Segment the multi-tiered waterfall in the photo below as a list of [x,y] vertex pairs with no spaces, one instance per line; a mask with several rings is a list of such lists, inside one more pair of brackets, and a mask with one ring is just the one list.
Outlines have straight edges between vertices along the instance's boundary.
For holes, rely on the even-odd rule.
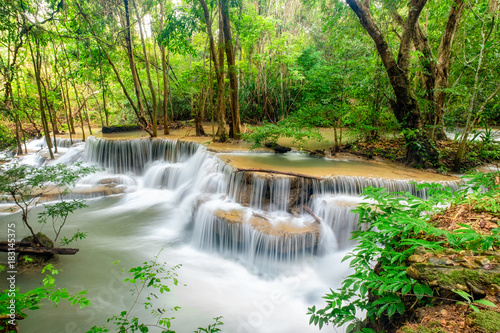
[[[119,196],[90,200],[91,209],[75,218],[74,227],[90,232],[88,239],[81,243],[82,251],[71,262],[65,257],[63,270],[92,294],[85,283],[104,275],[109,281],[109,263],[124,257],[141,261],[127,264],[131,266],[147,260],[164,246],[168,263],[182,264],[181,281],[189,286],[178,291],[172,304],[187,307],[188,317],[178,319],[183,331],[187,331],[194,319],[223,315],[227,332],[301,332],[317,330],[308,326],[307,305],[321,303],[321,295],[340,282],[348,269],[339,263],[343,254],[351,248],[350,233],[358,228],[358,217],[350,210],[363,200],[360,195],[363,188],[370,186],[384,187],[396,191],[406,191],[425,197],[425,192],[415,190],[417,185],[407,180],[357,176],[305,177],[257,172],[241,172],[202,145],[192,142],[155,139],[111,141],[91,137],[84,143],[78,143],[69,148],[64,141],[66,152],[58,161],[69,164],[77,160],[99,167],[100,171],[82,180],[78,187],[100,189],[76,192],[72,196],[92,198],[97,195],[123,193]],[[124,290],[120,289],[94,308],[107,310],[93,312],[95,318],[119,312],[108,308],[122,310]],[[82,320],[69,315],[79,328],[70,332],[85,332]],[[100,265],[95,263],[97,253],[106,253]],[[456,180],[448,180],[443,185],[457,187]],[[82,280],[79,275],[87,275],[89,270],[93,273]],[[81,260],[79,268],[74,263]]]

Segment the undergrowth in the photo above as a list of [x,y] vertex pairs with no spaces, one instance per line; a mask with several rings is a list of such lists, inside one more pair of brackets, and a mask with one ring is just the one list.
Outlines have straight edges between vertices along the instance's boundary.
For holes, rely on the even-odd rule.
[[[327,324],[338,326],[350,324],[347,331],[352,331],[362,314],[373,321],[382,317],[390,319],[397,314],[403,315],[409,310],[407,306],[431,305],[435,295],[430,287],[408,276],[406,272],[408,258],[413,255],[418,247],[433,251],[442,251],[445,247],[454,249],[487,250],[500,248],[500,228],[493,229],[490,235],[483,235],[466,225],[455,231],[442,230],[427,222],[431,216],[440,211],[444,211],[451,205],[466,203],[472,204],[477,211],[486,211],[496,215],[500,212],[499,189],[499,173],[469,175],[467,182],[456,191],[437,184],[417,184],[417,189],[427,189],[427,199],[423,199],[408,193],[399,192],[391,193],[382,188],[366,188],[363,193],[367,202],[360,204],[354,211],[360,215],[360,223],[367,226],[352,234],[358,246],[342,260],[350,260],[350,267],[355,271],[343,281],[340,288],[325,295],[326,306],[323,308],[309,307],[310,323],[321,327]],[[370,329],[364,328],[361,332],[375,332]]]

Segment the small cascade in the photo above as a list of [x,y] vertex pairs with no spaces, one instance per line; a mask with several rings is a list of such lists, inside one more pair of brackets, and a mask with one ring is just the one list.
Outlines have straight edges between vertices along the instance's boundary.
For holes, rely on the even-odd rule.
[[[55,141],[55,145],[59,148],[69,148],[74,144],[82,142],[82,140],[80,139],[60,138],[56,137]],[[46,142],[45,137],[42,137],[42,141],[40,147],[41,148],[46,148],[47,146]],[[52,137],[51,140],[52,144],[54,144],[54,137]]]
[[[337,194],[360,195],[365,188],[370,187],[380,187],[385,188],[389,191],[394,192],[408,192],[415,196],[426,198],[426,190],[417,190],[417,184],[423,182],[419,182],[408,180],[377,178],[354,177],[350,176],[337,176],[333,177],[326,177],[321,180],[313,180],[313,190],[314,194]],[[456,191],[461,183],[461,181],[445,181],[443,182],[438,182],[445,187],[449,187]]]
[[358,230],[359,215],[352,212],[352,211],[362,200],[360,197],[343,195],[328,195],[315,196],[311,201],[311,209],[334,233],[338,249],[346,249],[354,245],[352,241],[345,235],[350,235],[353,231]]
[[180,175],[182,170],[182,164],[173,164],[166,162],[156,162],[149,167],[144,175],[144,186],[150,188],[162,188],[171,189],[175,188]]
[[258,173],[254,173],[252,179],[252,189],[250,197],[250,207],[259,210],[263,210],[263,200],[266,196],[267,184],[265,178],[261,177]]
[[133,172],[138,174],[142,174],[146,165],[155,161],[165,161],[173,163],[182,162],[195,154],[200,149],[204,149],[204,147],[194,142],[176,140],[176,141],[161,139],[112,140],[98,139],[94,137],[89,137],[85,145],[84,160],[86,162],[91,163],[115,173],[120,173]]
[[271,206],[271,211],[287,211],[289,205],[290,185],[291,181],[290,177],[274,177],[270,185],[270,189],[269,194],[270,192]]
[[240,262],[254,272],[272,276],[286,268],[315,253],[318,245],[320,226],[312,220],[296,219],[290,216],[258,216],[252,213],[251,209],[243,207],[237,204],[220,201],[209,201],[200,206],[194,218],[193,244],[201,250],[209,252],[216,252],[226,257]]

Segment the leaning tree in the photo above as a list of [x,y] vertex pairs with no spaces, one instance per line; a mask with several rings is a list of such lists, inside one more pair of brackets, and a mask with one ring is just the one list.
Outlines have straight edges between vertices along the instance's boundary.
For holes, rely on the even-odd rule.
[[385,68],[395,96],[389,100],[391,107],[404,135],[406,141],[407,153],[406,158],[408,163],[415,166],[423,166],[437,162],[438,153],[428,135],[423,128],[423,120],[421,111],[411,83],[409,69],[413,40],[417,30],[419,17],[428,0],[410,0],[406,10],[407,18],[402,24],[402,33],[400,37],[399,49],[396,59],[387,39],[377,24],[370,10],[370,0],[345,0],[357,16],[362,26],[374,41],[376,48]]

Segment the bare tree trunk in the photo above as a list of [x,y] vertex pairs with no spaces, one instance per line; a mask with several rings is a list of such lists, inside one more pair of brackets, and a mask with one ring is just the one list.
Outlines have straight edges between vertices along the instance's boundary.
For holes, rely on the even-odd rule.
[[432,139],[446,139],[446,136],[444,124],[444,107],[446,98],[446,94],[445,90],[448,85],[448,76],[451,54],[451,50],[455,34],[465,7],[466,1],[462,0],[454,0],[450,10],[446,27],[442,37],[438,52],[436,71],[434,106],[434,117],[433,130],[431,136]]
[[42,90],[42,86],[40,74],[41,66],[41,57],[39,47],[39,41],[35,38],[35,52],[33,52],[31,42],[29,42],[29,46],[33,64],[35,73],[35,79],[37,84],[37,88],[39,96],[39,104],[40,110],[43,129],[46,142],[50,157],[53,161],[54,155],[52,151],[52,145],[49,128],[45,112],[44,105]]
[[135,0],[131,0],[135,10],[138,22],[139,29],[142,47],[144,56],[144,60],[146,68],[148,83],[152,98],[152,115],[151,119],[152,123],[152,131],[153,137],[157,137],[157,112],[158,108],[157,106],[156,91],[153,84],[151,77],[150,71],[149,58],[146,49],[144,36],[142,22]]
[[53,136],[53,144],[54,152],[56,153],[58,152],[57,147],[56,136],[57,132],[56,123],[51,111],[51,107],[49,104],[48,98],[47,89],[45,85],[41,79],[40,82],[42,85],[44,93],[44,97],[43,98],[47,107],[47,108],[49,115],[49,119],[52,126]]
[[[162,42],[159,46],[161,55],[162,76],[163,84],[163,105],[162,103],[163,118],[164,134],[169,135],[168,107],[168,98],[169,98],[168,94],[169,90],[168,71],[168,65],[166,59],[167,57],[165,47]],[[162,27],[164,24],[164,5],[163,1],[160,1],[160,23]]]
[[163,105],[162,103],[163,111],[163,115],[164,135],[170,135],[169,129],[168,110],[168,102],[169,96],[168,92],[169,90],[168,73],[167,75],[168,70],[166,61],[166,57],[165,46],[162,45],[160,46],[161,54],[162,75],[163,79]]
[[70,135],[70,141],[72,145],[73,143],[73,136],[72,138],[73,132],[72,134],[71,127],[69,117],[70,110],[68,107],[68,102],[67,102],[62,79],[60,79],[60,86],[61,94],[64,106],[66,119],[68,127],[69,137]]
[[358,0],[345,0],[358,17],[362,26],[368,33],[375,43],[377,49],[385,68],[396,98],[396,100],[390,100],[391,107],[401,128],[403,129],[407,148],[407,154],[406,159],[409,164],[416,166],[423,166],[436,163],[438,158],[438,154],[435,148],[422,130],[422,119],[419,106],[412,90],[408,72],[411,48],[411,44],[415,30],[416,23],[427,0],[410,0],[408,11],[408,18],[404,24],[399,49],[397,63],[394,57],[387,41],[371,15],[369,7],[369,1],[362,2]]
[[230,82],[231,110],[231,116],[233,132],[233,138],[239,139],[241,135],[240,130],[240,116],[239,111],[238,88],[238,81],[234,49],[232,43],[232,38],[229,17],[229,7],[228,0],[220,0],[224,38],[228,70]]
[[108,113],[106,101],[105,94],[106,89],[104,83],[104,79],[102,69],[102,65],[101,60],[99,66],[99,67],[101,79],[102,98],[103,104],[103,109],[105,116],[105,122],[106,126],[109,126],[109,115]]
[[207,28],[207,32],[209,39],[210,51],[217,81],[217,102],[216,115],[218,126],[217,134],[221,142],[227,141],[227,131],[225,125],[225,120],[224,111],[225,105],[224,96],[225,92],[224,73],[223,64],[224,66],[224,54],[222,48],[222,34],[219,34],[219,53],[217,53],[211,26],[210,14],[207,6],[205,0],[198,0],[203,9],[205,21]]
[[[144,108],[141,95],[141,86],[138,74],[134,56],[132,40],[132,36],[130,26],[130,21],[129,0],[123,0],[125,11],[125,26],[126,24],[125,39],[126,49],[129,62],[129,66],[131,71],[136,96],[137,100],[137,109],[139,114],[143,117]],[[153,132],[149,134],[153,136]],[[110,59],[108,56],[108,60]]]

